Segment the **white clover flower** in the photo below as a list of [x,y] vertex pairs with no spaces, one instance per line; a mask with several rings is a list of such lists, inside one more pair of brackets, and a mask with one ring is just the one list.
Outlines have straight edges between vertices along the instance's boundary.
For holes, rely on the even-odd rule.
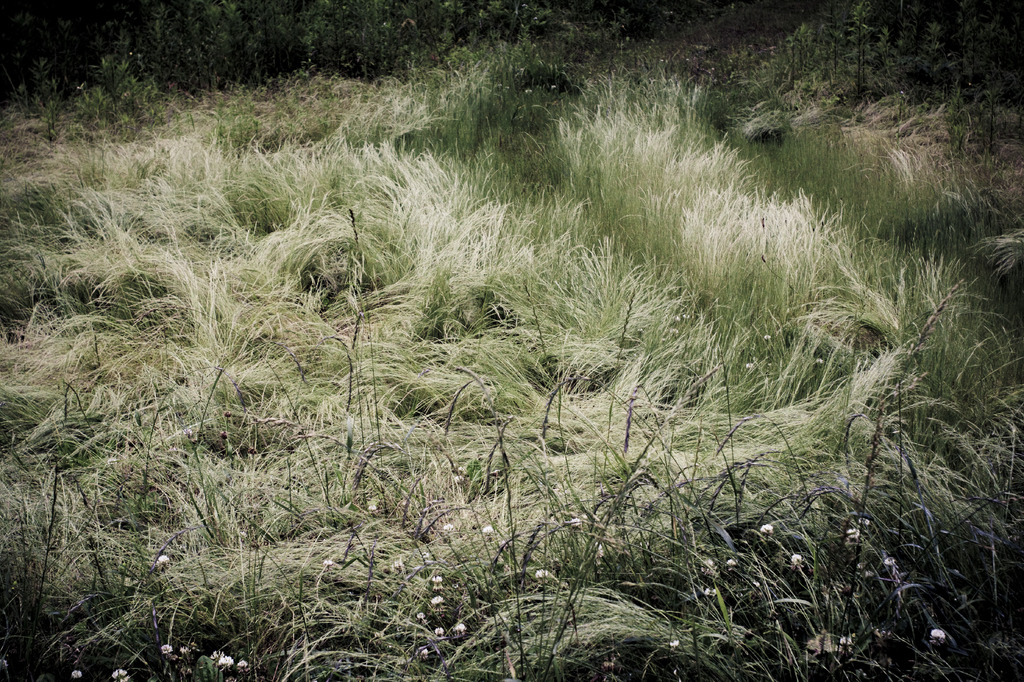
[[422,660],[427,660],[430,655],[430,650],[426,647],[424,647],[419,650],[419,658]]
[[459,622],[461,623],[456,624],[453,629],[457,635],[461,635],[465,634],[467,630],[467,626],[463,623]]
[[855,528],[851,528],[846,531],[846,542],[850,544],[855,544],[859,542],[861,534],[859,530]]
[[435,606],[440,605],[444,600],[443,596],[438,595],[431,599],[430,603]]
[[671,648],[675,648],[679,646],[680,642],[678,639],[674,639],[669,642],[669,647]]
[[939,646],[945,644],[948,635],[941,629],[935,628],[930,631],[929,643],[935,646]]
[[450,523],[446,523],[441,529],[445,532],[450,532],[454,530],[454,525]]
[[854,642],[854,638],[853,634],[848,636],[841,636],[839,643],[839,647],[840,653],[847,654],[851,652]]
[[323,562],[323,567],[324,569],[328,569],[336,565],[334,561],[330,559],[325,559]]
[[72,670],[71,677],[73,679],[81,679],[83,675],[81,670]]
[[745,364],[745,368],[749,370],[754,368],[756,363],[752,362],[748,362]]
[[493,526],[489,525],[487,525],[482,528],[481,532],[486,535],[493,534],[494,530]]
[[128,672],[123,669],[117,669],[111,675],[112,679],[117,680],[123,680],[128,678]]
[[445,635],[445,631],[443,627],[439,627],[435,628],[434,633],[437,637],[441,637]]
[[540,569],[536,571],[535,576],[538,580],[542,580],[550,577],[551,575],[549,571],[544,569]]
[[676,314],[675,319],[676,322],[680,322],[681,320],[681,316]]
[[372,513],[377,511],[378,508],[376,504],[372,503],[368,505],[367,510]]
[[760,532],[765,535],[772,535],[774,531],[773,525],[769,523],[770,524],[765,524],[760,527]]
[[816,360],[815,360],[817,364],[824,364],[824,359],[820,358],[816,358]]
[[803,556],[800,554],[796,553],[791,556],[791,567],[795,569],[799,569],[803,565],[804,561]]
[[884,559],[883,564],[887,568],[895,570],[897,567],[897,560],[893,557],[889,556]]
[[717,595],[717,589],[713,587],[708,587],[703,590],[704,596],[708,597],[712,597]]
[[217,667],[222,668],[226,668],[230,667],[234,665],[234,659],[226,654],[220,654],[219,658],[217,658],[216,663]]
[[860,518],[859,522],[861,526],[865,527],[865,528],[870,526],[871,525],[871,521],[870,519],[865,517],[866,518]]
[[765,334],[763,337],[765,341],[769,341],[772,338],[770,334]]
[[404,562],[400,559],[398,559],[392,563],[392,569],[399,572],[403,571],[405,567]]
[[167,566],[171,561],[170,557],[164,554],[162,554],[157,557],[156,564],[157,568],[163,568]]
[[425,622],[426,620],[426,615],[422,612],[420,612],[416,614],[416,618],[421,621]]
[[435,583],[436,585],[440,585],[443,581],[443,577],[440,575],[435,575],[431,577],[431,582]]
[[731,568],[735,568],[738,566],[738,562],[735,558],[731,558],[727,560],[726,564],[728,568],[733,569]]
[[169,644],[165,644],[161,646],[161,653],[166,656],[173,654],[173,647]]
[[183,645],[179,647],[179,653],[184,656],[186,656],[191,653],[191,648]]
[[248,670],[250,666],[248,662],[244,659],[238,661],[236,667],[239,672],[244,672]]

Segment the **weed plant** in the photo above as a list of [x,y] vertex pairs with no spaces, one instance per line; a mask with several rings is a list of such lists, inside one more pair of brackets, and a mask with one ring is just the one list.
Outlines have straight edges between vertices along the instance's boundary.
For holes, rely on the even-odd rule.
[[967,190],[898,155],[866,157],[812,137],[762,157],[724,140],[705,121],[706,95],[670,79],[575,82],[560,70],[512,53],[478,67],[407,83],[317,83],[333,105],[301,107],[301,92],[229,98],[153,131],[152,139],[73,148],[53,178],[6,183],[2,200],[0,594],[7,626],[0,650],[10,678],[130,675],[133,679],[760,679],[1021,677],[1021,642],[1016,622],[1021,583],[1019,435],[1021,394],[1020,320],[971,251],[978,235],[930,234],[922,245],[904,224],[939,229],[921,218]]

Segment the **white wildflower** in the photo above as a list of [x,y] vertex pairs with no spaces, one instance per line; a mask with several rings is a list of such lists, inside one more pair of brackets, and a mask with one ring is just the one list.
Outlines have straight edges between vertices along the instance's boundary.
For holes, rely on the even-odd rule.
[[704,596],[709,597],[713,597],[717,595],[717,589],[713,587],[707,587],[703,591]]
[[849,544],[855,544],[859,542],[861,534],[859,530],[855,528],[851,528],[846,531],[846,542]]
[[424,622],[426,621],[426,615],[422,612],[420,612],[416,614],[416,618],[421,621]]
[[675,648],[679,646],[680,642],[678,639],[674,639],[669,642],[669,647],[671,648]]
[[83,675],[81,671],[76,669],[72,671],[71,676],[72,679],[81,679]]
[[330,559],[325,559],[323,562],[323,567],[324,569],[328,569],[336,565],[334,561]]
[[791,567],[794,569],[798,569],[802,567],[804,562],[803,555],[796,553],[791,556]]
[[745,364],[745,368],[749,370],[754,368],[756,363],[752,362],[748,362]]
[[372,513],[377,512],[378,508],[376,504],[372,503],[368,505],[367,510]]
[[765,524],[760,527],[760,532],[765,535],[772,535],[774,531],[774,528],[772,524]]
[[424,647],[419,650],[419,656],[421,660],[427,660],[430,655],[430,650],[426,647]]
[[841,654],[849,654],[853,647],[854,642],[854,638],[853,634],[848,636],[841,636],[839,643],[839,650]]
[[489,535],[494,533],[494,529],[491,525],[487,525],[482,528],[481,532],[486,535]]
[[430,603],[435,606],[440,605],[444,600],[443,596],[438,595],[431,599]]
[[550,577],[550,572],[544,569],[540,569],[536,571],[535,576],[538,580],[542,580]]
[[117,669],[111,675],[112,679],[117,680],[124,680],[128,678],[128,672],[123,669]]
[[731,558],[727,560],[726,564],[728,568],[732,569],[737,567],[738,566],[738,562],[735,558]]
[[404,571],[405,566],[403,561],[401,559],[397,559],[391,565],[392,569],[398,572]]
[[897,562],[895,558],[890,556],[885,558],[882,564],[887,568],[894,570],[897,568]]
[[230,656],[226,654],[221,654],[216,662],[217,667],[222,668],[228,668],[234,665],[234,659]]
[[935,646],[939,646],[945,644],[948,635],[941,629],[935,628],[930,631],[929,643]]
[[158,556],[156,563],[156,567],[161,569],[166,567],[171,561],[170,557],[164,554]]
[[439,627],[435,628],[434,633],[437,637],[441,637],[445,635],[445,631],[443,627]]
[[165,644],[161,646],[161,653],[165,656],[171,655],[173,652],[173,647],[169,644]]
[[763,337],[765,341],[770,341],[772,337],[771,336],[770,334],[765,334],[764,337]]
[[819,364],[824,364],[824,359],[820,358],[816,358],[816,363]]
[[467,626],[463,623],[460,622],[454,626],[454,630],[456,634],[461,635],[465,634],[467,630]]
[[450,523],[446,523],[441,529],[445,532],[450,532],[454,530],[454,525]]
[[249,663],[244,659],[238,661],[236,667],[238,671],[243,673],[249,669]]

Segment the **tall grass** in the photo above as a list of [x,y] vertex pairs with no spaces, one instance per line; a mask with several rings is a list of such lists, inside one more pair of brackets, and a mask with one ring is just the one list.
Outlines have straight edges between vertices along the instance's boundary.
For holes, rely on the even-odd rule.
[[242,98],[160,130],[153,140],[73,150],[67,161],[79,177],[4,192],[4,303],[2,315],[3,534],[0,561],[8,635],[0,645],[11,676],[79,671],[97,679],[123,668],[137,678],[344,679],[362,676],[529,679],[923,677],[1020,674],[1014,607],[1021,568],[1016,509],[1020,374],[1017,318],[984,295],[990,285],[966,242],[948,239],[921,258],[885,223],[935,196],[931,177],[902,168],[902,183],[880,182],[860,202],[828,194],[864,190],[858,169],[784,186],[785,169],[809,170],[815,142],[765,158],[722,140],[701,118],[703,94],[666,80],[539,86],[500,62],[419,83],[338,87],[330,126],[319,109],[275,119]]

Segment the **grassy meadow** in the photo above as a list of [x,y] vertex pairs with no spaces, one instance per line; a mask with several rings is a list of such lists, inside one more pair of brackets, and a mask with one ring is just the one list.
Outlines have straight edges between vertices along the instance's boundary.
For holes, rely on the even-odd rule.
[[925,144],[822,126],[796,127],[783,141],[751,142],[712,125],[721,105],[711,92],[656,71],[579,79],[527,52],[502,50],[479,64],[371,84],[321,77],[278,88],[213,95],[134,136],[99,134],[67,141],[34,158],[5,160],[0,209],[0,574],[2,679],[81,679],[240,680],[454,679],[467,680],[1015,679],[1021,677],[1020,435],[1024,381],[1020,273],[990,258],[1004,225],[985,193]]

